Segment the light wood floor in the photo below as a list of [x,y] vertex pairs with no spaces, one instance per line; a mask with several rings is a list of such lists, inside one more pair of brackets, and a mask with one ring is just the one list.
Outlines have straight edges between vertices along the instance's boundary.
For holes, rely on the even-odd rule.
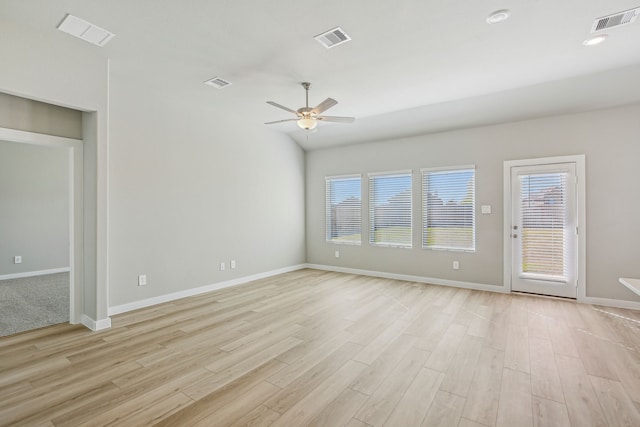
[[311,270],[303,270],[114,317],[112,329],[95,333],[78,326],[61,325],[0,339],[0,426],[101,426],[105,425],[224,426],[441,426],[445,427],[520,426],[586,427],[591,426],[640,426],[640,313],[537,297],[498,294]]

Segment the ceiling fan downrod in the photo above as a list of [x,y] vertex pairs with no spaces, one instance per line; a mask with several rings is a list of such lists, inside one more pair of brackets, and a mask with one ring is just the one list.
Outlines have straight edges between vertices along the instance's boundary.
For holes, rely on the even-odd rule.
[[306,96],[306,108],[309,109],[309,90],[311,86],[311,83],[309,82],[301,82],[302,85],[305,90]]

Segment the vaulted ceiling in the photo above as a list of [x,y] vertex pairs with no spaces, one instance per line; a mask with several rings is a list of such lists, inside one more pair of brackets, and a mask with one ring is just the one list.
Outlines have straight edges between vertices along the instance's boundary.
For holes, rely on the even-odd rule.
[[[604,31],[609,37],[601,45],[589,47],[583,45],[596,18],[640,6],[640,0],[487,0],[470,2],[435,0],[397,0],[393,1],[327,0],[321,2],[237,0],[110,0],[4,0],[0,5],[0,19],[19,24],[67,44],[83,42],[55,29],[68,12],[117,34],[101,51],[110,60],[113,77],[138,78],[144,86],[167,95],[167,102],[176,97],[218,110],[221,116],[234,115],[256,123],[288,118],[288,113],[266,104],[268,99],[296,109],[305,103],[300,81],[311,81],[310,104],[314,105],[330,96],[340,103],[325,114],[357,117],[356,123],[350,125],[321,123],[316,133],[307,134],[291,122],[266,127],[265,131],[287,133],[307,150],[339,145],[602,108],[640,101],[640,21]],[[328,50],[312,37],[339,25],[353,40]],[[491,25],[486,22],[487,15],[500,8],[512,11],[509,20]],[[220,91],[202,83],[216,75],[233,83]]]

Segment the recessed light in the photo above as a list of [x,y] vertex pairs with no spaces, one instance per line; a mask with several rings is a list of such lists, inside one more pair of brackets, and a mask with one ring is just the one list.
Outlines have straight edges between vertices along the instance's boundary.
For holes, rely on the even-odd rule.
[[508,19],[510,15],[511,11],[507,9],[503,9],[501,10],[497,10],[492,13],[486,18],[486,22],[490,24],[494,24],[502,22]]
[[587,39],[583,42],[583,45],[588,46],[594,46],[600,44],[605,41],[608,36],[607,34],[599,34],[601,35],[591,37]]

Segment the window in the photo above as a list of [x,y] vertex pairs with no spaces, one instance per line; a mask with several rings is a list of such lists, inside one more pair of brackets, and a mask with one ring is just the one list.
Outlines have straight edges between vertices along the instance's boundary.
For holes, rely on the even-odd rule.
[[401,172],[374,174],[369,174],[370,233],[370,243],[376,245],[403,247],[412,247],[412,178],[411,171]]
[[336,243],[361,244],[361,175],[349,175],[351,176],[331,177],[326,177],[326,241]]
[[519,176],[520,196],[521,194],[520,207],[521,241],[522,260],[521,271],[524,277],[536,279],[567,281],[567,269],[566,260],[571,258],[568,253],[568,240],[570,232],[568,224],[569,215],[568,198],[568,173],[564,172],[557,173],[544,173]]
[[475,251],[475,166],[470,167],[427,169],[422,169],[423,248],[431,249]]

